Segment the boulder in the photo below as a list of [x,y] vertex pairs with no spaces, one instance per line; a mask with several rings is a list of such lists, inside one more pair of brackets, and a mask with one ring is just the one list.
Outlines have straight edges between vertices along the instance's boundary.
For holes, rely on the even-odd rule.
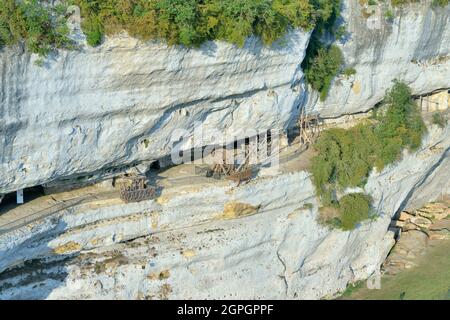
[[421,209],[416,211],[417,215],[428,219],[434,219],[434,214],[427,211],[423,211],[423,209]]
[[430,225],[431,227],[432,222],[431,220],[424,217],[415,217],[411,219],[411,222],[417,226],[421,228],[429,229]]
[[431,231],[429,233],[429,239],[432,240],[446,240],[450,239],[450,231],[449,231],[445,229],[441,230]]
[[402,229],[404,232],[412,230],[420,230],[420,228],[416,225],[412,223],[407,223]]
[[405,222],[410,220],[414,216],[410,214],[410,213],[406,211],[402,211],[400,214],[399,218],[397,219],[400,221],[405,221]]

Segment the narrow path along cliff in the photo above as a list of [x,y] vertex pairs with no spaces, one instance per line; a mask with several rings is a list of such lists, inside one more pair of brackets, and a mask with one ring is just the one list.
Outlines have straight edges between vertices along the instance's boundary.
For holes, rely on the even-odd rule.
[[[448,130],[431,125],[431,131],[423,147],[417,154],[408,156],[397,165],[369,180],[368,188],[374,189],[375,205],[382,215],[375,220],[366,222],[350,233],[331,229],[318,223],[318,203],[308,170],[313,148],[306,150],[295,140],[281,152],[280,171],[275,175],[264,175],[264,167],[255,179],[237,187],[235,182],[205,177],[204,173],[196,174],[195,164],[185,164],[156,172],[155,176],[162,191],[155,200],[125,204],[105,184],[39,198],[24,205],[23,209],[41,208],[48,200],[83,199],[87,195],[94,197],[75,205],[69,202],[67,207],[53,214],[0,235],[1,255],[0,295],[4,298],[59,298],[59,294],[79,298],[99,297],[106,298],[155,298],[200,297],[229,298],[243,295],[250,298],[269,298],[274,297],[304,298],[332,296],[346,287],[347,283],[367,278],[380,267],[394,243],[395,232],[388,230],[392,216],[419,181],[427,180],[423,175],[424,167],[433,168],[439,161],[442,148],[449,148]],[[247,290],[242,291],[242,283],[248,283]],[[15,209],[2,215],[16,214]],[[115,286],[118,281],[127,286]],[[224,278],[228,285],[223,287]],[[339,126],[349,126],[343,122]]]
[[[336,0],[322,1],[185,1],[173,11],[169,1],[120,1],[125,8],[108,5],[88,6],[87,0],[49,2],[8,0],[0,8],[0,270],[0,299],[334,299],[358,282],[372,280],[385,271],[419,264],[417,270],[400,277],[386,296],[416,298],[412,288],[397,292],[406,279],[423,274],[423,260],[408,260],[420,250],[407,239],[428,243],[447,232],[446,218],[436,221],[417,210],[450,194],[450,6],[447,1],[408,2]],[[442,269],[448,261],[437,246],[426,255]],[[445,294],[447,272],[435,271],[439,297]],[[244,155],[244,161],[225,163],[223,155],[209,150],[215,146],[225,154]],[[194,18],[181,28],[177,23],[188,11]],[[17,206],[15,196],[25,193],[25,203]],[[250,164],[250,153],[264,156]],[[377,295],[361,291],[355,297]],[[145,196],[123,197],[140,191]],[[223,7],[233,2],[232,10]]]

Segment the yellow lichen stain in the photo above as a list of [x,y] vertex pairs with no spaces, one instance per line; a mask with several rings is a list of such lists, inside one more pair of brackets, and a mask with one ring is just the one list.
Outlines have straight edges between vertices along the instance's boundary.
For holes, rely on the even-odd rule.
[[433,146],[429,148],[431,152],[435,154],[440,153],[442,153],[444,149],[443,147],[441,147]]
[[120,252],[114,252],[110,258],[106,259],[103,261],[96,262],[94,266],[94,271],[98,274],[100,274],[107,271],[115,270],[119,266],[127,264],[129,260]]
[[232,201],[225,204],[223,213],[220,218],[227,219],[231,219],[235,218],[249,215],[257,213],[259,209],[259,207],[244,203]]
[[235,189],[234,188],[230,188],[226,190],[225,193],[227,195],[231,195],[235,193]]
[[104,241],[104,238],[95,238],[91,240],[90,243],[94,246],[96,246],[100,244]]
[[161,281],[169,278],[170,276],[170,271],[168,270],[164,270],[158,273],[156,272],[152,272],[147,275],[147,278],[150,280],[159,280]]
[[200,192],[203,188],[202,187],[194,186],[188,186],[182,189],[183,193],[196,193]]
[[299,214],[299,212],[295,211],[297,212],[293,212],[291,213],[286,217],[290,220],[296,218]]
[[68,242],[53,249],[53,250],[55,254],[64,254],[73,252],[78,251],[80,251],[82,247],[80,244],[73,241],[70,241]]
[[159,273],[153,272],[152,272],[148,274],[147,277],[150,280],[157,280],[159,276]]
[[361,90],[361,85],[359,81],[355,81],[353,85],[352,84],[352,89],[353,93],[357,95],[360,94]]
[[160,272],[159,276],[159,280],[161,280],[168,279],[170,276],[170,271],[168,270],[162,270],[164,271]]
[[164,205],[162,204],[166,204],[169,202],[170,198],[167,196],[161,196],[159,197],[155,200],[157,204]]
[[153,230],[158,228],[159,218],[159,212],[152,212],[151,215],[151,227]]
[[193,250],[183,250],[182,255],[186,258],[191,258],[195,256],[196,254],[197,253]]

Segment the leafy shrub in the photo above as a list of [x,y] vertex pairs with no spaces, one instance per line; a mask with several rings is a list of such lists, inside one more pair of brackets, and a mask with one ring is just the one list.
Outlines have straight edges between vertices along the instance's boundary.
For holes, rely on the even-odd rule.
[[371,201],[370,197],[364,194],[360,193],[352,193],[354,194],[349,194],[342,197],[339,202],[341,207],[339,208],[340,214],[341,226],[343,230],[351,230],[355,228],[357,224],[369,218],[370,206]]
[[440,127],[440,128],[444,128],[447,124],[448,121],[447,120],[444,116],[444,115],[439,112],[437,112],[433,114],[432,119],[432,123]]
[[87,43],[91,46],[96,46],[100,44],[102,39],[102,33],[103,33],[101,24],[96,17],[90,17],[86,19],[85,19],[83,23],[83,26],[85,31]]
[[332,197],[333,190],[338,189],[344,189],[348,187],[363,187],[376,159],[376,151],[379,147],[379,142],[375,134],[373,125],[367,124],[361,124],[348,130],[338,128],[334,128],[324,131],[318,141],[314,146],[318,153],[313,159],[312,168],[313,178],[318,194],[322,199],[323,205],[331,205],[334,201]]
[[388,9],[387,9],[384,14],[384,15],[386,19],[386,20],[391,21],[394,19],[394,14],[392,10]]
[[0,3],[0,47],[4,45],[12,45],[24,42],[28,50],[41,56],[45,56],[52,50],[58,48],[70,48],[72,43],[68,36],[69,31],[64,17],[61,13],[61,6],[45,6],[41,1],[33,0],[17,2],[14,0],[2,0]]
[[324,7],[326,11],[321,18],[318,19],[316,27],[312,34],[305,58],[302,64],[302,68],[305,73],[306,80],[312,87],[312,88],[320,93],[320,98],[323,102],[326,98],[332,81],[338,74],[344,61],[342,51],[336,46],[328,46],[323,44],[321,39],[326,32],[334,33],[335,37],[339,39],[345,35],[345,28],[339,27],[334,30],[334,26],[340,14],[341,0],[328,1],[328,6]]
[[343,74],[347,77],[349,77],[356,74],[356,69],[351,67],[344,69]]
[[[261,37],[265,44],[270,44],[284,35],[290,27],[300,27],[306,29],[312,29],[318,22],[324,23],[333,16],[332,4],[338,0],[329,1],[317,0],[170,0],[105,0],[101,1],[83,0],[71,0],[72,3],[79,5],[84,19],[83,26],[84,32],[94,40],[101,38],[100,34],[113,34],[121,30],[126,30],[132,35],[141,39],[164,39],[170,44],[179,44],[187,46],[197,46],[207,40],[221,39],[242,46],[248,36],[255,35]],[[98,44],[98,41],[89,41],[92,45]]]
[[314,146],[318,154],[312,159],[312,169],[313,181],[323,206],[342,206],[342,198],[339,202],[334,197],[335,191],[351,187],[364,187],[371,170],[376,167],[379,171],[386,165],[400,159],[402,149],[407,148],[413,151],[420,146],[423,135],[426,131],[419,109],[412,99],[410,89],[403,83],[395,81],[392,89],[387,92],[384,102],[385,112],[377,112],[374,119],[358,125],[349,129],[332,128],[323,132]]
[[342,51],[335,45],[328,47],[320,47],[317,52],[317,54],[310,58],[305,67],[305,74],[307,81],[313,88],[319,92],[321,101],[325,100],[328,94],[332,81],[339,72],[344,61]]
[[340,25],[342,26],[337,27],[335,31],[334,29],[334,34],[337,40],[343,40],[348,34],[347,30],[345,25]]
[[378,125],[375,131],[381,146],[377,153],[377,160],[376,165],[380,170],[386,165],[398,160],[402,149],[407,148],[412,151],[416,150],[421,144],[422,138],[426,130],[426,128],[417,105],[412,98],[410,88],[405,84],[398,81],[394,81],[394,86],[386,95],[384,102],[388,108],[385,114],[379,117],[380,125]]

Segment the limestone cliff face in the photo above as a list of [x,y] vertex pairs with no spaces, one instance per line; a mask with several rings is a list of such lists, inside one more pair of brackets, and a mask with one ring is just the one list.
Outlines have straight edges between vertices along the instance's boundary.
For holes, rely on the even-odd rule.
[[[109,39],[99,48],[82,47],[79,51],[61,52],[46,59],[43,68],[33,64],[36,58],[17,49],[4,49],[0,54],[0,194],[56,180],[80,176],[97,176],[113,170],[166,156],[174,146],[171,134],[177,129],[185,129],[192,133],[196,121],[204,124],[206,144],[214,129],[226,131],[231,140],[246,137],[245,129],[251,125],[255,130],[286,129],[297,117],[299,107],[303,106],[329,117],[367,110],[379,102],[394,78],[405,80],[417,94],[450,87],[449,7],[437,10],[423,4],[411,5],[391,23],[383,22],[381,29],[369,30],[356,1],[345,1],[344,15],[352,36],[342,45],[348,64],[358,71],[349,79],[341,77],[334,82],[327,100],[322,103],[305,87],[300,66],[311,34],[295,30],[285,37],[282,45],[264,49],[257,39],[250,39],[243,50],[221,42],[210,42],[198,49],[171,48],[157,43],[141,43],[124,35]],[[450,139],[450,126],[442,129],[432,125],[421,149],[381,172],[372,174],[365,188],[373,198],[377,219],[365,222],[351,233],[328,229],[318,223],[318,207],[309,174],[304,171],[287,171],[275,176],[262,176],[238,188],[230,183],[209,183],[198,185],[188,178],[187,186],[167,186],[157,199],[136,204],[108,203],[75,205],[10,232],[0,234],[0,298],[323,298],[343,290],[348,282],[368,278],[380,266],[393,244],[393,233],[388,230],[391,218],[400,207],[429,201],[450,189],[448,176]],[[192,147],[196,142],[182,141],[184,148]]]
[[[347,66],[355,68],[356,74],[349,77],[343,75],[335,79],[326,101],[322,102],[318,101],[317,94],[313,93],[308,97],[307,109],[316,109],[324,117],[334,117],[340,114],[366,111],[382,100],[387,89],[392,86],[392,80],[397,79],[404,81],[412,88],[414,94],[422,94],[431,92],[435,90],[450,87],[450,6],[442,7],[432,7],[429,1],[408,5],[403,9],[395,9],[395,19],[391,22],[386,20],[384,12],[379,6],[372,9],[365,9],[361,6],[359,1],[345,1],[343,13],[344,22],[349,33],[339,45],[343,50]],[[375,12],[368,18],[366,12]]]
[[[394,243],[393,232],[387,231],[393,214],[406,202],[415,198],[415,193],[422,193],[428,184],[434,184],[435,191],[450,192],[450,182],[435,180],[435,174],[446,170],[446,160],[450,147],[450,126],[443,130],[433,126],[421,149],[416,154],[406,154],[403,160],[379,173],[372,173],[365,190],[372,195],[377,218],[366,222],[354,230],[345,232],[324,227],[317,222],[318,210],[314,189],[308,173],[304,171],[283,171],[275,177],[261,177],[239,188],[230,182],[198,184],[191,177],[185,186],[180,183],[173,187],[166,187],[159,199],[133,204],[120,203],[80,205],[6,234],[0,236],[0,299],[68,299],[138,299],[155,298],[202,299],[206,298],[293,299],[315,299],[332,296],[345,289],[348,282],[366,279],[378,269]],[[20,267],[8,271],[3,270],[15,265]],[[429,194],[431,200],[440,194]],[[24,262],[34,260],[21,267]]]
[[[244,49],[220,42],[210,42],[197,49],[186,49],[151,43],[144,44],[125,36],[109,39],[99,48],[84,47],[79,51],[66,52],[47,58],[43,67],[34,65],[35,57],[10,48],[0,54],[1,84],[0,89],[0,194],[70,176],[95,174],[110,169],[168,156],[173,147],[172,134],[177,128],[192,131],[196,121],[203,124],[205,144],[211,143],[212,131],[227,132],[228,142],[245,137],[244,131],[251,125],[253,130],[284,129],[295,118],[302,94],[298,84],[302,76],[301,65],[310,34],[297,31],[288,35],[281,45],[265,48],[258,39],[249,39]],[[192,147],[186,136],[184,147]]]
[[301,67],[310,34],[299,31],[293,32],[273,47],[266,48],[256,39],[250,39],[243,50],[221,42],[210,42],[198,49],[186,49],[153,43],[144,44],[125,36],[118,36],[108,40],[99,48],[88,48],[79,29],[79,19],[74,17],[74,36],[82,47],[79,51],[61,52],[45,60],[43,68],[34,65],[35,57],[16,49],[7,49],[0,53],[1,84],[0,89],[0,193],[7,193],[22,188],[68,178],[101,176],[125,167],[167,156],[175,146],[189,148],[200,143],[189,140],[189,133],[183,142],[171,141],[175,129],[184,129],[192,133],[195,123],[203,123],[204,144],[212,143],[212,131],[227,132],[227,142],[246,137],[245,129],[250,125],[253,130],[285,129],[294,122],[300,106],[305,106],[307,110],[317,110],[325,117],[336,117],[340,115],[368,110],[381,100],[394,78],[405,80],[417,94],[450,87],[450,7],[433,9],[428,2],[409,6],[399,12],[393,22],[386,21],[381,10],[367,19],[358,1],[345,1],[343,15],[350,35],[341,44],[348,65],[356,68],[357,74],[348,78],[341,76],[336,79],[325,102],[318,101],[316,93],[305,89]]

